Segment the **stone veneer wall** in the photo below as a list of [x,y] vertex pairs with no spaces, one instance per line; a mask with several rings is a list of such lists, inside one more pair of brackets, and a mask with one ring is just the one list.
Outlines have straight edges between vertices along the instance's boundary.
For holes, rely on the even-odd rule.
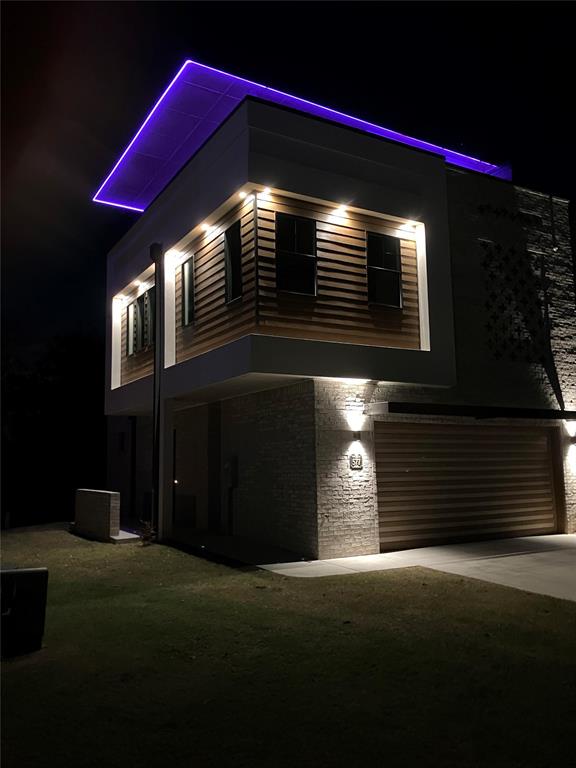
[[[316,458],[314,404],[314,381],[303,381],[290,386],[229,399],[222,402],[222,460],[224,465],[233,456],[238,456],[238,484],[234,494],[233,534],[265,541],[307,557],[317,557],[318,541],[316,510]],[[223,488],[222,511],[225,520],[227,500],[226,488]]]
[[[315,380],[317,488],[318,542],[318,559],[379,553],[378,518],[372,434],[369,421],[363,414],[367,393],[371,390],[370,385],[348,384],[324,380]],[[351,453],[360,453],[363,458],[363,466],[361,470],[350,469],[349,457]],[[353,433],[360,430],[361,441],[353,441]]]
[[[527,249],[535,253],[545,253],[546,274],[548,281],[550,331],[551,345],[560,387],[566,410],[576,410],[576,311],[575,260],[571,250],[568,202],[520,188],[515,188],[519,207],[535,216],[535,225],[526,230]],[[571,445],[567,430],[563,428],[562,433],[566,506],[566,532],[576,533],[576,445]]]

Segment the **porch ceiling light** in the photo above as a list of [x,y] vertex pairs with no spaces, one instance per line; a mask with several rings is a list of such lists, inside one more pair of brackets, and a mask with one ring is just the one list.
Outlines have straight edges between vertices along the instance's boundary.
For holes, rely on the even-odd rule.
[[189,160],[247,97],[252,97],[295,110],[443,157],[448,164],[503,178],[510,178],[509,168],[492,164],[389,129],[347,114],[187,59],[157,101],[93,197],[94,202],[141,212],[145,210]]

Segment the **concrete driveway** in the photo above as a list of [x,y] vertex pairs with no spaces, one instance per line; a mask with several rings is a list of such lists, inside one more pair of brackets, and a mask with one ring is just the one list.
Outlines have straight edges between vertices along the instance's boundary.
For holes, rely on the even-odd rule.
[[561,534],[431,547],[365,556],[342,558],[318,561],[266,564],[259,567],[287,576],[308,578],[313,577],[343,575],[364,572],[419,566],[478,579],[553,597],[576,601],[576,534]]

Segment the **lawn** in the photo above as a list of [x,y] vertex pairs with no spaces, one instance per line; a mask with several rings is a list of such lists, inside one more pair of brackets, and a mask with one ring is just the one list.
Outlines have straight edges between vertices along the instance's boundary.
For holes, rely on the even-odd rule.
[[214,563],[159,545],[109,545],[86,542],[61,530],[8,532],[2,541],[6,564],[47,565],[50,571],[45,647],[39,652],[3,664],[4,768],[152,766],[320,768],[335,766],[556,767],[574,764],[574,724],[576,720],[576,604],[419,568],[316,579],[296,579]]

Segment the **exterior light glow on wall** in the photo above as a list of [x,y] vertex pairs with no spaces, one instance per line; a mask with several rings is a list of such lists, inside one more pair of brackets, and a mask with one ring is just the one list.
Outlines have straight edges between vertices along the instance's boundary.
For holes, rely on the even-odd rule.
[[347,219],[347,209],[345,205],[339,205],[330,215],[329,213],[328,219],[330,223],[339,224],[343,224]]
[[113,297],[112,304],[112,327],[111,350],[110,385],[111,389],[115,389],[121,386],[121,367],[120,363],[121,357],[121,338],[122,316],[126,298],[123,294],[119,294]]
[[189,254],[183,252],[176,249],[169,249],[165,254],[165,262],[168,267],[169,263],[174,269],[178,266],[183,263],[183,262]]
[[360,408],[356,408],[354,409],[349,409],[345,411],[345,416],[349,429],[355,434],[359,434],[362,430],[366,421],[366,416]]
[[567,464],[568,468],[572,474],[576,475],[576,444],[569,445],[567,456]]
[[424,229],[423,223],[412,221],[407,221],[400,224],[396,228],[396,236],[400,238],[408,239],[413,240],[417,238],[419,232]]
[[569,438],[570,445],[568,447],[566,458],[566,467],[572,474],[576,475],[576,421],[568,421],[563,421],[564,428]]
[[351,378],[332,377],[328,377],[328,380],[352,386],[358,385],[358,386],[367,384],[370,380],[369,379]]
[[241,191],[240,193],[239,191],[239,198],[242,200],[246,198],[247,194],[245,191]]
[[350,470],[356,471],[364,469],[364,463],[365,451],[361,441],[361,431],[354,431],[352,434],[353,439],[349,449],[348,460]]

